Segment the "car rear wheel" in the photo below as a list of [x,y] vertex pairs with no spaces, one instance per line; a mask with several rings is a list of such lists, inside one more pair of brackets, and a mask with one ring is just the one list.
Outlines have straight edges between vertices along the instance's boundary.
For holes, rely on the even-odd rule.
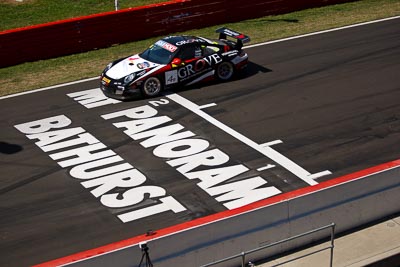
[[142,92],[145,97],[152,97],[156,96],[160,93],[162,89],[162,85],[160,80],[156,77],[149,77],[144,83],[142,88]]
[[218,79],[224,81],[231,79],[234,74],[234,67],[232,63],[230,62],[223,62],[217,67],[216,74]]

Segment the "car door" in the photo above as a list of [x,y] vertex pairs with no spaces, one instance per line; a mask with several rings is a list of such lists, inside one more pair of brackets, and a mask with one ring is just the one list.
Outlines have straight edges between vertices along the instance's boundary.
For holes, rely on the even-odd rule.
[[202,59],[203,55],[203,51],[201,46],[197,44],[194,45],[189,45],[182,47],[176,57],[180,60],[180,64],[174,66],[177,67],[177,74],[179,82],[186,83],[190,82],[201,74],[200,69],[196,65],[197,62]]

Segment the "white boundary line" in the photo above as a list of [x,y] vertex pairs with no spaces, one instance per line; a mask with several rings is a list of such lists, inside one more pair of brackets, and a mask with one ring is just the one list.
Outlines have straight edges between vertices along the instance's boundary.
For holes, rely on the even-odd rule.
[[[396,19],[400,19],[400,16],[391,17],[362,23],[360,23],[341,27],[320,31],[301,35],[280,39],[256,44],[243,47],[246,49],[266,45],[287,41],[302,38],[311,36],[321,34],[337,31],[350,28],[362,26],[377,23]],[[65,86],[72,85],[80,83],[95,80],[99,77],[94,77],[72,82],[47,87],[19,93],[9,95],[0,97],[0,100],[14,97],[33,93],[42,91],[49,90]]]
[[372,21],[355,24],[336,28],[305,34],[286,38],[256,44],[243,47],[246,48],[251,48],[266,45],[282,42],[301,38],[306,37],[337,31],[356,27],[372,24],[391,20],[398,19],[400,18],[400,16],[396,16],[394,17],[386,18]]
[[79,80],[67,83],[51,86],[43,88],[36,89],[29,91],[13,94],[0,97],[0,100],[3,99],[19,96],[33,93],[43,91],[49,90],[61,87],[72,85],[85,82],[92,81],[98,79],[99,79],[100,82],[100,79],[99,76],[95,77]]

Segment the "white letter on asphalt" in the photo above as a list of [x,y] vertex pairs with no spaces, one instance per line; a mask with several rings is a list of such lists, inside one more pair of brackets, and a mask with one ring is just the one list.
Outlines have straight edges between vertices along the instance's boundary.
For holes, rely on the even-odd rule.
[[193,155],[172,160],[166,162],[171,166],[174,167],[182,165],[176,170],[183,174],[185,174],[190,171],[191,171],[200,166],[215,166],[223,164],[229,161],[229,156],[224,153],[218,149],[214,149],[197,154]]
[[120,103],[121,101],[115,99],[109,98],[104,95],[99,88],[95,88],[97,89],[93,89],[67,94],[67,95],[77,101],[82,105],[89,109],[92,108],[106,105]]
[[99,143],[94,144],[86,146],[57,153],[48,155],[54,160],[57,160],[69,157],[76,156],[78,157],[67,160],[59,162],[57,163],[63,168],[79,164],[98,159],[116,155],[114,151],[108,150],[92,153],[91,152],[106,148],[105,144]]
[[119,208],[133,205],[137,204],[141,202],[145,199],[145,195],[149,194],[149,198],[156,197],[164,196],[166,194],[166,190],[160,187],[156,186],[143,186],[130,189],[121,194],[117,193],[112,193],[103,195],[100,199],[103,205],[112,208]]
[[138,133],[152,128],[165,123],[172,120],[170,118],[166,116],[159,116],[161,117],[156,117],[143,119],[127,121],[123,122],[113,123],[114,126],[118,128],[124,128],[128,129],[124,131],[125,134],[129,136],[133,135]]
[[142,173],[135,169],[132,169],[127,171],[117,173],[103,177],[98,178],[86,181],[81,183],[85,188],[90,188],[98,186],[94,189],[91,192],[96,198],[104,194],[117,187],[125,188],[138,186],[146,181],[146,177]]
[[218,168],[192,172],[184,174],[187,178],[192,179],[199,179],[203,182],[198,183],[198,186],[205,190],[213,186],[230,179],[249,170],[243,165],[239,164],[239,165],[230,166]]
[[205,140],[201,139],[183,139],[164,144],[159,146],[153,150],[153,154],[158,157],[165,158],[176,158],[183,157],[198,153],[208,148],[209,142]]
[[35,134],[27,135],[27,138],[31,139],[38,139],[41,141],[34,143],[44,151],[46,152],[51,150],[53,150],[48,148],[50,144],[61,141],[62,140],[76,135],[85,132],[84,128],[78,127],[76,128],[72,128],[59,130],[51,131],[40,133]]
[[150,106],[146,105],[147,106],[142,106],[125,110],[124,110],[100,116],[107,120],[110,119],[125,116],[132,119],[140,119],[147,118],[155,116],[158,112],[158,111]]
[[33,134],[45,132],[53,128],[60,128],[65,127],[71,124],[71,120],[64,115],[58,115],[60,116],[56,116],[40,120],[30,122],[17,125],[13,126],[16,128],[21,132],[25,134]]
[[83,133],[85,134],[80,134],[78,137],[71,140],[60,142],[54,144],[48,145],[41,147],[43,151],[47,152],[63,148],[66,148],[71,146],[75,146],[81,144],[92,144],[99,143],[99,140],[89,133]]
[[161,203],[151,206],[143,208],[142,209],[129,212],[119,215],[118,216],[122,222],[126,223],[132,221],[157,214],[171,210],[175,213],[181,212],[185,210],[186,210],[186,208],[171,196],[170,196],[160,199]]
[[222,185],[206,189],[204,190],[212,196],[223,194],[215,199],[220,202],[230,201],[222,204],[229,209],[233,209],[264,199],[269,198],[282,192],[273,186],[264,188],[256,188],[268,183],[259,176],[248,179],[232,183]]
[[174,124],[172,125],[166,126],[133,135],[130,136],[135,140],[146,138],[149,138],[141,142],[141,145],[146,148],[158,145],[177,140],[194,136],[195,134],[190,131],[180,132],[182,133],[176,133],[181,130],[185,128],[179,124]]
[[119,162],[124,160],[120,156],[116,155],[111,157],[101,159],[78,165],[74,167],[70,170],[70,175],[75,178],[80,179],[90,179],[97,178],[102,176],[107,175],[121,171],[131,169],[134,167],[128,163],[124,163],[99,169],[99,167],[105,166],[114,163]]

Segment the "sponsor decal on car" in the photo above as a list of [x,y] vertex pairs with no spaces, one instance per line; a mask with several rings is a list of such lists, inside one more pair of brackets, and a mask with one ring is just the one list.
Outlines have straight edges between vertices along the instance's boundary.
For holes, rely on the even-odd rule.
[[205,43],[207,41],[198,38],[196,39],[192,38],[194,39],[183,40],[176,43],[177,46],[179,46],[192,43],[197,42]]
[[150,67],[150,63],[148,62],[140,62],[142,63],[138,63],[137,66],[139,69],[146,69]]
[[176,70],[167,71],[165,74],[165,79],[166,85],[178,83],[178,77],[180,82],[190,78],[194,76],[202,73],[205,71],[209,70],[212,66],[222,62],[222,58],[216,53],[209,56],[199,59],[195,62],[193,64],[189,64],[179,68]]
[[177,47],[173,45],[162,40],[160,40],[156,42],[156,46],[157,45],[171,52],[175,52],[177,49]]

